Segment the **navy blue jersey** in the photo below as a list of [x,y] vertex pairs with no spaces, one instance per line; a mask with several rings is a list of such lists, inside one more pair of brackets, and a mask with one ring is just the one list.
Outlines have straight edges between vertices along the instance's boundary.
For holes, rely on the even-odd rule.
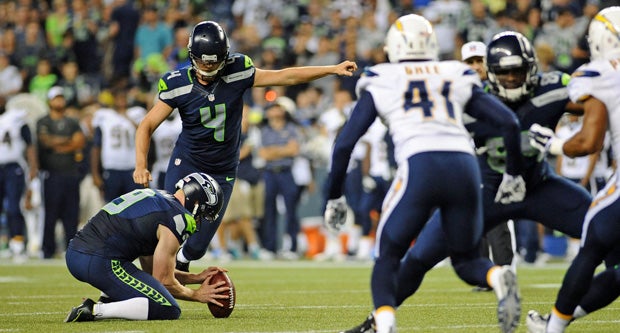
[[246,55],[235,53],[228,57],[226,65],[217,80],[205,86],[199,83],[192,68],[188,67],[166,73],[159,81],[159,99],[173,108],[178,108],[183,124],[183,128],[174,150],[180,150],[180,154],[175,154],[191,161],[195,165],[203,166],[202,172],[213,173],[220,173],[227,172],[237,169],[240,143],[241,122],[244,92],[254,84],[255,68],[251,59]]
[[[524,177],[529,186],[542,176],[547,168],[543,167],[546,162],[539,161],[539,151],[529,145],[528,132],[531,125],[535,123],[551,128],[555,128],[559,120],[565,112],[566,106],[569,101],[568,93],[566,87],[571,77],[567,74],[557,71],[537,75],[535,79],[535,86],[531,97],[522,102],[511,104],[505,103],[517,114],[521,127],[521,144],[523,157]],[[501,128],[484,121],[474,121],[465,125],[467,129],[472,134],[477,150],[485,152],[478,157],[484,177],[495,176],[497,180],[501,181],[501,174],[505,171],[506,155]]]
[[76,235],[71,241],[70,247],[80,252],[100,256],[111,259],[127,260],[132,261],[141,256],[153,255],[158,242],[157,229],[160,224],[170,229],[177,238],[180,244],[191,234],[196,231],[196,222],[192,216],[172,195],[146,188],[132,191],[113,200],[104,206]]

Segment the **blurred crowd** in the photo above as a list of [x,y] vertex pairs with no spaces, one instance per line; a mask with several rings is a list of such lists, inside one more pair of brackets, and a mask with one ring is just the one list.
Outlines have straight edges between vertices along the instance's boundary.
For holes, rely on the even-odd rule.
[[[231,51],[249,55],[259,69],[277,69],[290,66],[329,65],[352,59],[361,68],[386,61],[382,43],[387,29],[396,18],[409,13],[421,14],[432,22],[437,32],[442,59],[461,59],[461,46],[468,41],[488,42],[495,33],[507,30],[519,31],[532,41],[538,54],[540,71],[560,70],[569,73],[589,58],[585,34],[589,21],[600,8],[620,3],[612,0],[272,0],[240,0],[220,1],[198,0],[47,0],[0,0],[0,105],[2,110],[19,109],[27,111],[26,118],[35,138],[39,130],[36,123],[50,111],[51,88],[61,87],[67,116],[78,122],[85,141],[73,154],[79,182],[78,224],[84,223],[105,201],[105,194],[99,169],[90,166],[96,115],[102,109],[119,111],[134,108],[143,109],[132,113],[144,116],[157,97],[157,82],[165,72],[189,65],[187,44],[191,28],[202,20],[214,20],[221,24],[231,40]],[[261,160],[261,131],[274,118],[279,117],[299,128],[301,148],[293,170],[296,186],[293,213],[288,202],[277,200],[277,207],[265,207],[259,197],[257,208],[244,215],[234,214],[224,221],[221,234],[210,255],[223,259],[241,258],[245,251],[255,259],[311,257],[326,259],[354,255],[361,259],[370,259],[372,228],[360,232],[352,221],[351,233],[337,237],[320,232],[323,198],[321,190],[330,158],[330,146],[356,100],[355,84],[362,73],[360,69],[353,77],[326,77],[308,84],[282,88],[255,88],[244,98],[247,105],[248,150],[254,152],[252,166],[258,175],[265,162]],[[63,247],[42,252],[44,210],[33,214],[37,200],[22,206],[28,226],[21,242],[28,245],[4,251],[9,255],[51,258],[58,255]],[[257,251],[255,246],[266,241],[260,223],[265,210],[298,215],[302,228],[281,227],[275,245],[268,251]],[[260,176],[240,180],[234,191],[249,191],[257,186],[263,194]],[[371,206],[364,214],[376,225],[378,212]],[[153,161],[167,157],[165,149],[154,149]],[[367,177],[360,188],[365,191],[375,190]],[[229,212],[239,211],[243,202],[230,204]],[[59,243],[68,241],[67,222],[63,221],[66,236]],[[5,229],[2,247],[10,243]],[[280,111],[266,112],[275,105],[280,106]],[[243,225],[237,229],[227,226],[235,223]],[[124,103],[116,103],[120,92]],[[389,173],[380,176],[389,181]],[[388,151],[383,141],[381,151]],[[139,116],[131,119],[139,123]]]

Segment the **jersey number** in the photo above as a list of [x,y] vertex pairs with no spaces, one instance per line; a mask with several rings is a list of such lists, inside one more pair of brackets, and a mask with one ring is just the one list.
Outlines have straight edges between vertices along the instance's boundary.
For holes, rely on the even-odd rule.
[[[417,80],[415,81],[410,81],[408,89],[405,93],[405,104],[404,106],[405,110],[409,110],[413,108],[421,108],[425,118],[429,118],[433,117],[433,110],[435,107],[435,102],[428,92],[429,90],[425,80]],[[442,98],[445,105],[445,109],[449,118],[451,119],[455,119],[454,111],[452,102],[449,100],[451,85],[451,81],[445,81],[442,88],[441,93]]]
[[153,197],[156,193],[154,190],[146,188],[147,189],[138,189],[120,196],[120,197],[112,201],[105,205],[102,209],[111,215],[118,214],[130,206],[148,197]]
[[226,104],[216,104],[214,108],[208,107],[200,109],[201,117],[201,122],[204,127],[208,128],[212,128],[214,131],[214,139],[219,142],[224,141],[226,113]]

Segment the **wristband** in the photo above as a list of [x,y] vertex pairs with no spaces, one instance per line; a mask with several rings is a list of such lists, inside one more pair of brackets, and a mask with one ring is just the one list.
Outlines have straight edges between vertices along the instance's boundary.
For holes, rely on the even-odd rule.
[[551,140],[548,152],[554,155],[563,155],[563,146],[566,141],[565,139],[561,139],[556,137]]

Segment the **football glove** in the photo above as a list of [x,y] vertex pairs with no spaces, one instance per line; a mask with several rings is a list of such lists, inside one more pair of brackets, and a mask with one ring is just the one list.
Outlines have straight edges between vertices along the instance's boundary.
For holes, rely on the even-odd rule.
[[503,204],[508,204],[523,201],[526,194],[526,189],[525,182],[521,175],[515,176],[507,174],[504,174],[501,184],[500,184],[495,198],[495,202],[499,202]]
[[347,205],[345,197],[342,196],[336,199],[331,199],[327,201],[326,207],[324,215],[324,222],[327,229],[334,234],[339,232],[342,228],[346,221]]
[[528,134],[530,145],[535,148],[539,150],[543,155],[543,156],[549,153],[556,155],[560,155],[564,153],[562,148],[565,141],[557,137],[552,129],[544,127],[538,124],[533,124],[530,128]]

